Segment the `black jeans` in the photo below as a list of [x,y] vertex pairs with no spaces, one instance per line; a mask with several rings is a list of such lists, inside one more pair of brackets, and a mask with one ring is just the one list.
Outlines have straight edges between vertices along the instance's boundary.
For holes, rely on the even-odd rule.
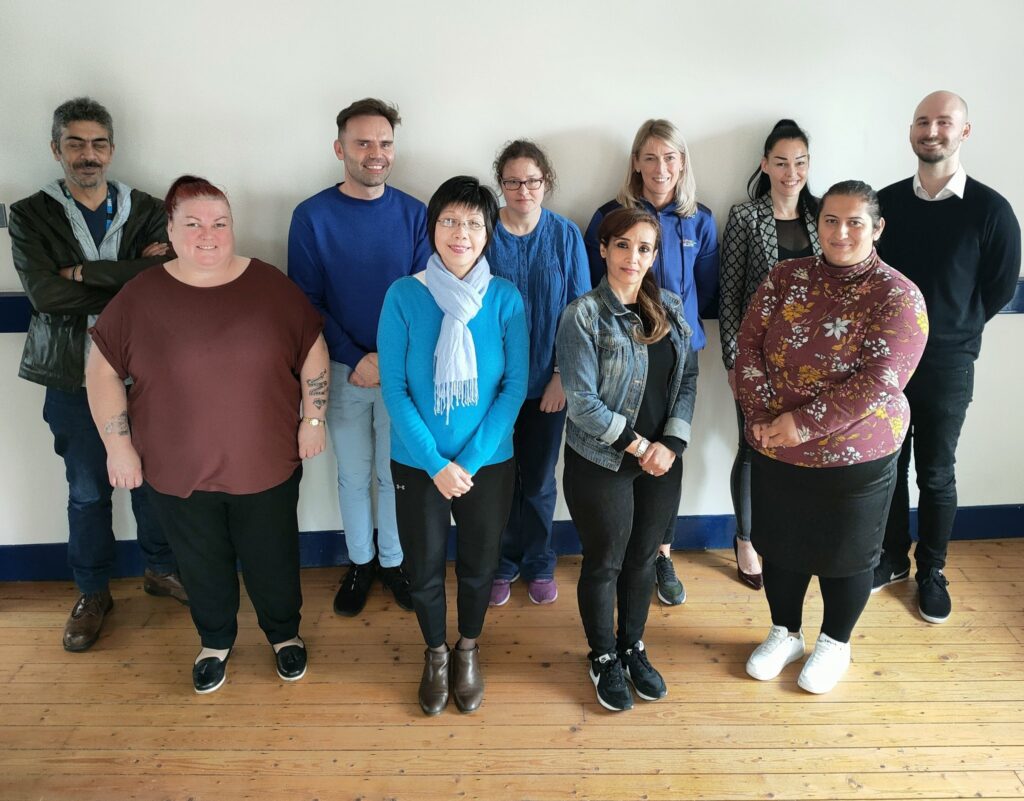
[[243,495],[196,491],[187,499],[152,491],[152,500],[177,557],[182,582],[189,596],[191,614],[204,647],[223,650],[232,647],[237,634],[237,617],[240,601],[236,559],[241,561],[245,585],[261,627],[272,645],[298,636],[302,600],[300,584],[297,503],[302,467],[283,483],[265,491]]
[[[591,462],[566,446],[564,458],[563,486],[567,505],[581,540],[583,559],[577,590],[579,608],[592,657],[628,648],[643,637],[655,581],[655,559],[669,521],[676,517],[681,493],[682,459],[677,459],[666,475],[655,478],[643,472],[635,458],[626,454],[620,471],[612,471]],[[618,635],[615,631],[616,606],[618,613]]]
[[973,398],[974,368],[972,364],[965,367],[945,368],[919,367],[905,389],[911,412],[910,429],[898,458],[896,487],[887,524],[883,549],[898,561],[909,552],[911,543],[909,523],[909,463],[913,454],[920,495],[918,505],[918,544],[914,555],[919,573],[945,566],[948,545],[957,509],[955,466],[956,449],[968,407]]
[[730,488],[736,523],[736,538],[749,541],[751,537],[751,469],[752,449],[745,437],[745,419],[739,402],[735,403],[739,434],[737,450],[730,476]]
[[436,648],[446,643],[446,603],[445,588],[447,545],[451,518],[455,519],[457,538],[456,562],[458,621],[459,634],[472,640],[480,635],[489,602],[491,587],[498,566],[501,533],[508,518],[513,489],[515,462],[510,460],[481,468],[473,477],[473,488],[461,498],[445,499],[425,471],[392,461],[391,470],[395,491],[398,528],[414,607],[424,640],[429,647]]
[[519,572],[526,581],[552,579],[557,557],[551,546],[552,529],[557,497],[555,473],[567,410],[554,413],[540,412],[540,399],[526,399],[516,420],[514,435],[516,470],[513,499],[508,522],[502,536],[501,557],[496,577],[510,580]]
[[[818,577],[823,603],[823,621],[821,627],[822,633],[840,642],[849,642],[853,629],[869,599],[873,580],[873,569],[849,576],[839,577]],[[784,626],[791,632],[799,631],[802,625],[802,611],[805,595],[811,579],[811,574],[791,571],[766,559],[763,565],[764,587],[774,625]]]

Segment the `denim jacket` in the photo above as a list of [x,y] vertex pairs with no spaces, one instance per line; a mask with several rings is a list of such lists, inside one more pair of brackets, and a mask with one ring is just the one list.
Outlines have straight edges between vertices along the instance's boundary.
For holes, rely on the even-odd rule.
[[[640,322],[638,316],[620,303],[604,277],[597,287],[568,305],[561,319],[556,340],[557,357],[568,408],[567,443],[573,450],[598,465],[616,471],[621,464],[624,454],[612,447],[627,425],[634,427],[646,385],[648,369],[647,346],[633,339],[631,332]],[[671,338],[677,355],[668,402],[669,414],[663,433],[688,442],[695,400],[697,372],[696,361],[690,354],[692,330],[685,320],[681,297],[667,290],[661,290],[661,298],[668,314]]]

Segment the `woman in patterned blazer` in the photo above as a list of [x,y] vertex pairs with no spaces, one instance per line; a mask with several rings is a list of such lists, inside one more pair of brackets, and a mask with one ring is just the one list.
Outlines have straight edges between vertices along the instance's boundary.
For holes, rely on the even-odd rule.
[[[749,201],[736,205],[731,209],[723,239],[720,267],[720,330],[723,360],[728,373],[729,386],[736,395],[734,368],[737,351],[737,337],[741,321],[751,298],[772,267],[781,260],[821,254],[815,222],[818,203],[807,187],[809,160],[807,135],[793,120],[784,119],[776,123],[766,140],[760,164],[748,181]],[[757,554],[750,542],[750,477],[751,449],[745,439],[743,414],[738,401],[736,406],[739,434],[737,453],[731,473],[731,491],[737,525],[734,543],[739,581],[755,590],[762,589],[762,576]]]

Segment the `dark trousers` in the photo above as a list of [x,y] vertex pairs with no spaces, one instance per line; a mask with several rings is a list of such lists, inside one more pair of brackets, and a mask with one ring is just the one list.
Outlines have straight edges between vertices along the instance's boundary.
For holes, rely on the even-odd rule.
[[[671,546],[674,541],[676,532],[677,525],[678,509],[676,511],[668,521],[662,539],[661,544]],[[698,366],[698,351],[690,350],[687,355],[687,370],[696,371]],[[679,491],[681,495],[681,484],[682,468],[680,465],[680,471],[679,478],[680,484]],[[682,462],[681,458],[676,461]],[[678,500],[676,505],[678,506]]]
[[566,412],[548,413],[540,411],[540,399],[526,399],[520,411],[514,428],[514,445],[516,466],[514,488],[510,515],[501,540],[501,557],[496,577],[509,580],[519,572],[526,581],[552,578],[557,557],[551,546],[552,528],[557,496],[555,473],[565,420]]
[[749,541],[751,537],[751,471],[752,449],[745,437],[745,419],[739,402],[735,403],[739,436],[737,450],[730,476],[730,488],[736,523],[736,538]]
[[450,500],[443,497],[425,471],[392,461],[391,470],[395,490],[398,527],[414,608],[427,647],[436,648],[446,643],[446,599],[445,588],[447,545],[451,518],[455,520],[457,540],[455,566],[457,583],[458,630],[463,637],[476,639],[481,633],[499,557],[501,532],[508,518],[513,489],[515,462],[511,460],[481,468],[473,477],[473,487],[467,494]]
[[918,368],[905,389],[911,412],[910,429],[898,458],[896,487],[885,532],[883,549],[898,561],[910,551],[911,540],[909,524],[909,464],[913,455],[920,494],[918,505],[918,544],[914,555],[919,573],[945,566],[947,550],[957,510],[955,459],[957,445],[968,407],[973,397],[974,368],[972,364],[965,367],[947,368]]
[[[869,600],[873,579],[873,570],[868,570],[851,576],[818,578],[823,600],[823,619],[821,631],[831,638],[844,643],[849,642],[853,629]],[[791,632],[799,631],[802,625],[802,612],[804,599],[811,579],[811,574],[791,571],[765,559],[763,566],[764,587],[774,625],[784,626]]]
[[[643,637],[655,581],[655,560],[668,520],[676,518],[681,492],[682,463],[678,458],[664,476],[655,478],[643,472],[634,457],[625,454],[622,470],[614,471],[594,464],[567,446],[565,450],[563,484],[567,504],[581,541],[583,558],[577,589],[579,608],[592,657],[628,648]],[[616,607],[618,614],[618,635],[615,626]]]
[[[92,418],[85,389],[69,392],[47,387],[42,415],[54,436],[54,451],[63,458],[69,490],[67,507],[69,526],[68,561],[80,593],[95,593],[106,589],[113,571],[116,555],[112,519],[112,489],[108,477],[105,448]],[[171,548],[150,504],[147,487],[143,486],[131,492],[132,506],[137,525],[138,543],[143,552],[147,567],[159,574],[174,572],[177,568]]]
[[237,633],[237,617],[240,601],[236,560],[240,560],[246,588],[257,615],[259,625],[272,645],[298,636],[302,600],[300,583],[297,508],[299,487],[302,471],[300,466],[288,480],[270,489],[252,494],[236,495],[220,492],[195,491],[188,499],[152,491],[152,498],[179,561],[180,576],[190,599],[190,611],[204,647],[223,650],[233,646]]

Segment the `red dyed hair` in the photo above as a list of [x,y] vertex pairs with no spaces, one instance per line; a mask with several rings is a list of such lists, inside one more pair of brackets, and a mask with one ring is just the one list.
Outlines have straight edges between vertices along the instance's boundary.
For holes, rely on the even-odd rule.
[[190,175],[183,175],[173,182],[164,199],[164,206],[168,219],[172,217],[175,210],[181,202],[198,198],[223,200],[227,205],[228,201],[224,192],[204,178]]

